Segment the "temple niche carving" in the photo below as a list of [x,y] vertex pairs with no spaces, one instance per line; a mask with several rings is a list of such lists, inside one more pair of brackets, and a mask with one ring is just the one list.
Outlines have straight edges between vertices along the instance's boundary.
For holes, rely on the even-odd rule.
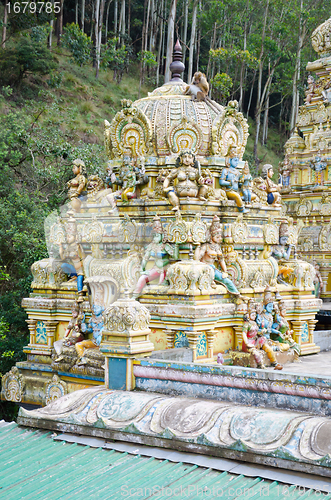
[[306,92],[304,103],[299,109],[295,131],[285,145],[285,158],[280,170],[283,175],[282,198],[286,208],[286,214],[294,219],[294,222],[303,225],[298,242],[297,251],[311,264],[319,268],[318,272],[322,279],[323,283],[320,290],[320,296],[324,299],[330,300],[331,294],[330,254],[328,241],[331,207],[331,131],[330,127],[331,115],[331,71],[330,66],[331,44],[331,17],[313,31],[311,38],[312,45],[318,56],[317,60],[308,63],[306,68],[308,72]]
[[[132,362],[157,351],[185,346],[191,350],[193,363],[216,363],[220,353],[227,363],[256,364],[262,369],[269,364],[280,370],[283,363],[293,360],[296,353],[307,354],[320,351],[314,342],[315,315],[322,301],[315,297],[314,267],[297,256],[301,225],[295,225],[281,207],[281,186],[274,181],[272,165],[265,165],[262,177],[252,179],[249,164],[243,160],[248,134],[247,122],[234,100],[222,107],[210,98],[193,99],[186,92],[187,86],[174,71],[172,80],[136,102],[123,100],[121,109],[110,122],[105,121],[105,146],[109,161],[103,176],[93,174],[86,180],[82,160],[73,164],[74,178],[68,184],[69,202],[45,222],[49,257],[32,265],[32,293],[22,303],[28,315],[30,341],[24,350],[28,357],[8,377],[2,397],[43,405],[61,395],[106,381],[108,387],[130,389],[134,387]],[[312,208],[303,198],[298,209],[307,218]],[[321,246],[328,247],[331,240],[328,225]],[[178,70],[181,49],[177,42],[174,55]],[[320,181],[327,183],[324,168]],[[324,213],[330,200],[323,199]],[[293,162],[293,153],[288,152],[288,161]],[[290,175],[298,175],[295,164]],[[302,146],[302,137],[296,139]]]

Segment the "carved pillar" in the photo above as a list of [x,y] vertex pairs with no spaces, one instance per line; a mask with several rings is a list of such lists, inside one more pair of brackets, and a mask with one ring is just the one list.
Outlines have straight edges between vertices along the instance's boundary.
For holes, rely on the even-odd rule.
[[193,362],[195,362],[197,358],[197,354],[196,352],[198,340],[200,332],[187,332],[187,336],[189,344],[189,346],[193,351]]
[[308,319],[309,336],[309,342],[312,343],[314,342],[314,334],[315,326],[318,321],[319,320],[314,319],[310,319],[309,321]]
[[26,321],[28,325],[28,327],[30,334],[30,340],[29,344],[31,345],[36,344],[36,328],[37,320],[35,319],[27,319]]
[[45,322],[47,338],[47,346],[51,348],[52,346],[53,348],[55,334],[56,328],[58,324],[58,321],[52,321],[50,320]]
[[301,344],[301,338],[303,321],[297,320],[292,320],[291,323],[293,331],[293,337],[296,343],[297,342],[300,346]]
[[215,337],[217,333],[217,331],[213,330],[209,330],[211,331],[206,331],[207,341],[207,357],[209,358],[213,358],[213,346]]
[[177,333],[173,330],[167,330],[169,329],[165,330],[164,331],[166,336],[167,344],[167,349],[171,349],[174,348],[174,341],[175,333]]

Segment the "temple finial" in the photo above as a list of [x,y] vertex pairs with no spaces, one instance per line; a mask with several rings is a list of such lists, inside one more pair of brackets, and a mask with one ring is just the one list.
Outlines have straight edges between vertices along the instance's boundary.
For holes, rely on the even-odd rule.
[[171,82],[183,82],[183,81],[180,76],[181,74],[185,70],[185,66],[182,61],[182,48],[180,44],[178,38],[174,48],[173,57],[173,61],[170,65],[170,70],[172,74]]

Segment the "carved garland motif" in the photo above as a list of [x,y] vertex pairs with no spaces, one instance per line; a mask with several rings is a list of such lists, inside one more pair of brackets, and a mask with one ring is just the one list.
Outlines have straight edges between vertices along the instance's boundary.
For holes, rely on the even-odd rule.
[[107,308],[103,315],[104,319],[105,330],[111,332],[118,332],[120,333],[132,331],[141,331],[149,329],[150,314],[147,308],[138,302],[132,300],[126,305],[118,305],[114,305]]

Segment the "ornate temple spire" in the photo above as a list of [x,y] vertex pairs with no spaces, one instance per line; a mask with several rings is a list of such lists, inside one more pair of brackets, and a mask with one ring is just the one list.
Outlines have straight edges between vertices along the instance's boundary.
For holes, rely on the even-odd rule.
[[171,78],[170,82],[183,82],[183,81],[180,76],[183,71],[185,70],[185,66],[182,61],[182,48],[180,44],[178,38],[174,48],[173,57],[173,61],[170,65],[170,70],[172,74],[172,78]]

